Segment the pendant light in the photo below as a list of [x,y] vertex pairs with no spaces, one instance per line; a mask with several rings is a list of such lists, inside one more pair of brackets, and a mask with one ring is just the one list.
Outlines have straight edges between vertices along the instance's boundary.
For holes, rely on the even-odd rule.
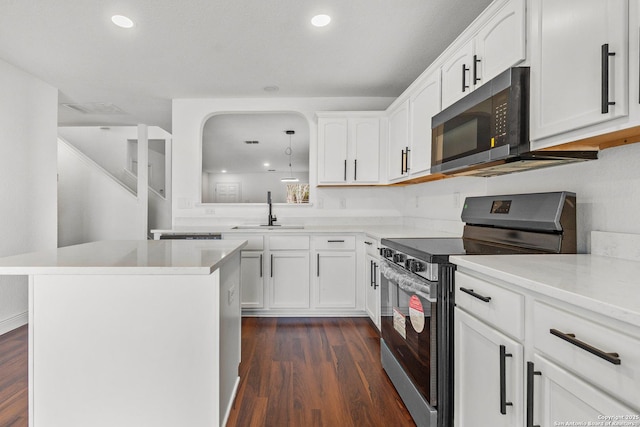
[[290,136],[289,137],[289,146],[285,151],[285,155],[288,155],[289,159],[289,169],[290,173],[288,177],[285,177],[281,178],[281,182],[297,182],[300,180],[299,179],[293,176],[292,169],[292,137],[295,133],[295,131],[293,130],[286,130],[285,133]]

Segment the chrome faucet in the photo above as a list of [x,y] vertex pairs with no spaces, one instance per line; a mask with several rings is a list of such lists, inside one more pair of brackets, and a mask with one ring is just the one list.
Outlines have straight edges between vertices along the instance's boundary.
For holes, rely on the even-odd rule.
[[272,204],[271,193],[269,190],[267,193],[267,202],[269,206],[268,221],[268,226],[273,226],[276,221],[277,221],[277,217],[274,215],[272,215]]

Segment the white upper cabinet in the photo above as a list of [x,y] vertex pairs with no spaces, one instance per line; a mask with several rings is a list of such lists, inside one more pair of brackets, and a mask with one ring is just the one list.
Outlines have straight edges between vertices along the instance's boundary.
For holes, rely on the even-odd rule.
[[380,121],[376,118],[359,118],[357,119],[349,119],[350,147],[351,152],[350,157],[352,160],[348,166],[352,166],[352,172],[348,178],[351,178],[353,183],[378,183],[380,179],[380,169],[379,165],[380,155]]
[[433,116],[440,112],[440,75],[437,70],[428,75],[420,89],[410,100],[410,110],[411,134],[410,155],[409,159],[410,163],[409,169],[412,177],[429,174],[431,164],[431,149],[432,135],[431,120]]
[[441,68],[442,72],[442,108],[444,109],[507,69],[525,59],[525,0],[511,0],[500,2],[496,1],[487,11],[487,16],[479,19],[478,28],[472,37],[468,38],[466,42],[446,56]]
[[536,140],[628,115],[628,33],[629,7],[628,0],[531,0],[531,139]]
[[408,176],[409,172],[409,157],[410,153],[409,128],[409,100],[407,100],[389,114],[389,141],[388,164],[388,176],[390,180],[398,179]]
[[474,51],[472,39],[464,45],[450,56],[442,66],[442,105],[444,109],[472,91],[474,86],[471,82],[473,75],[473,53]]
[[318,122],[318,184],[365,184],[378,183],[380,179],[380,119],[376,117],[319,117]]

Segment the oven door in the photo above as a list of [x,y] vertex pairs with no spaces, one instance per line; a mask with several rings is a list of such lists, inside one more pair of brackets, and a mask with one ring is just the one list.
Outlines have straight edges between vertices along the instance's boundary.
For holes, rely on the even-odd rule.
[[397,268],[389,263],[381,265],[382,278],[381,283],[381,335],[386,347],[415,387],[432,408],[437,406],[437,328],[436,297],[435,290],[437,285]]

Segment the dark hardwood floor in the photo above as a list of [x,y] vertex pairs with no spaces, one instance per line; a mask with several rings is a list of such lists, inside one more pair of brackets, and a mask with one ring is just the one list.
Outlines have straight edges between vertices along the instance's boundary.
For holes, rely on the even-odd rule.
[[379,336],[367,318],[244,318],[242,324],[242,361],[240,369],[241,383],[227,427],[263,426],[270,427],[291,426],[360,427],[391,426],[398,427],[415,425],[390,381],[382,369],[379,358]]
[[[241,382],[227,427],[263,426],[268,427],[304,426],[308,427],[416,426],[380,365],[379,356],[379,339],[375,329],[366,318],[242,318],[242,363],[240,368]],[[0,336],[0,427],[26,427],[28,423],[28,340],[27,325]]]
[[27,372],[28,360],[28,329],[26,325],[0,336],[0,427],[28,427],[28,376]]

